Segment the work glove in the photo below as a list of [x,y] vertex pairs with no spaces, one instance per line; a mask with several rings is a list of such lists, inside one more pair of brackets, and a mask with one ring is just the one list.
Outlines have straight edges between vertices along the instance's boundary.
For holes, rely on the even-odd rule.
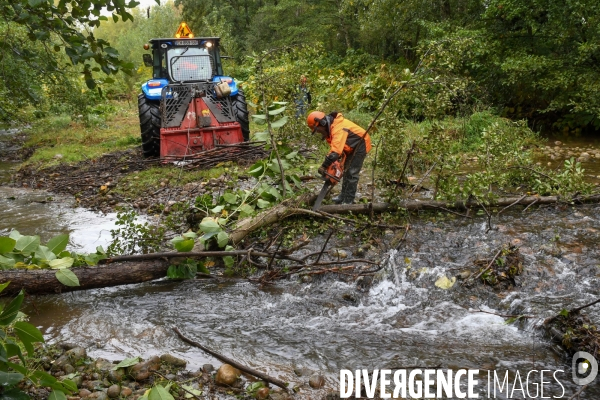
[[331,152],[326,156],[324,161],[322,164],[322,168],[323,168],[327,169],[331,164],[337,160],[338,160],[339,156],[337,153],[333,152]]

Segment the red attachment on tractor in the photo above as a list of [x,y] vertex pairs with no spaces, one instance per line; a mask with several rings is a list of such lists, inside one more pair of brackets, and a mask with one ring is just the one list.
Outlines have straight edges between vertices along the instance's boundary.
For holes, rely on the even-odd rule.
[[[242,132],[241,125],[237,122],[219,122],[205,101],[206,97],[198,97],[191,100],[180,125],[175,127],[162,127],[160,130],[160,157],[164,159],[175,158],[192,157],[198,153],[215,148],[217,145],[242,143],[244,139]],[[220,104],[215,104],[216,106],[220,108]]]

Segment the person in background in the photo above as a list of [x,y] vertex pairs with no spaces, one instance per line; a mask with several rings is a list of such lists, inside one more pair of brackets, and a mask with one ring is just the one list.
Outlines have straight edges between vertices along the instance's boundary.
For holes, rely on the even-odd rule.
[[311,102],[311,94],[308,85],[307,79],[305,75],[301,75],[300,82],[297,87],[295,96],[296,112],[295,117],[299,118],[305,115]]
[[318,171],[322,176],[329,166],[341,157],[344,152],[346,156],[341,192],[339,196],[333,198],[332,201],[337,204],[352,204],[354,200],[358,186],[359,176],[364,160],[371,149],[371,139],[367,132],[361,127],[349,120],[345,119],[341,113],[335,111],[327,115],[320,111],[312,111],[307,118],[307,125],[311,129],[313,134],[317,132],[321,134],[322,138],[328,142],[330,146],[330,150]]

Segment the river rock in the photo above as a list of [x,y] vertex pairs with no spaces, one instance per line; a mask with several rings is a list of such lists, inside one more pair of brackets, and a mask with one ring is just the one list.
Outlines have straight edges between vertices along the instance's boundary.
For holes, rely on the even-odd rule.
[[255,395],[255,398],[258,400],[264,400],[268,399],[269,395],[269,389],[265,387],[258,389]]
[[52,368],[53,370],[57,370],[62,369],[68,364],[72,365],[76,364],[86,358],[87,354],[85,349],[81,347],[76,347],[67,351],[56,360]]
[[234,386],[238,381],[241,374],[241,371],[234,367],[228,364],[223,364],[219,369],[215,378],[215,382],[219,385],[224,386]]
[[95,363],[95,368],[100,371],[105,372],[110,371],[114,367],[113,363],[107,360],[102,358],[98,358]]
[[145,380],[149,378],[151,372],[159,370],[160,364],[160,360],[158,356],[155,356],[144,362],[141,362],[131,367],[130,374],[133,379],[137,381]]
[[123,387],[120,393],[121,397],[126,397],[130,396],[133,392],[131,388],[125,387]]
[[121,382],[125,376],[125,372],[123,368],[118,368],[117,370],[113,370],[111,369],[108,373],[107,377],[110,382],[114,383]]
[[91,393],[89,390],[85,389],[80,389],[79,391],[79,395],[81,398],[85,398],[92,394]]
[[314,389],[319,389],[323,387],[325,383],[325,380],[323,376],[319,374],[313,374],[309,379],[309,385]]
[[211,364],[204,364],[202,367],[202,371],[203,371],[210,374],[211,373],[215,370],[213,365]]
[[107,394],[105,392],[101,391],[98,391],[93,393],[87,398],[90,399],[103,400],[107,400],[108,398]]
[[330,253],[331,255],[332,256],[340,259],[344,259],[348,257],[348,255],[346,251],[345,250],[337,249],[338,250],[334,250]]
[[66,374],[70,374],[74,372],[75,372],[75,368],[70,364],[66,364],[65,366],[64,364],[63,370]]
[[120,386],[115,384],[115,385],[110,386],[107,390],[107,396],[110,398],[118,398],[121,392],[121,388]]
[[185,368],[187,364],[187,361],[176,357],[172,355],[168,354],[164,354],[160,356],[160,360],[165,363],[177,368]]

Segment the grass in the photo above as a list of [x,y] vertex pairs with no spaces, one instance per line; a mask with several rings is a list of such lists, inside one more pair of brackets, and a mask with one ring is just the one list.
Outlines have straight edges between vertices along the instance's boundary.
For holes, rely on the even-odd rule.
[[120,193],[128,197],[133,198],[143,196],[147,194],[150,188],[159,188],[162,182],[168,182],[170,187],[180,187],[190,183],[195,183],[206,182],[213,178],[218,178],[227,172],[236,174],[238,171],[238,167],[232,167],[222,166],[213,168],[206,170],[200,170],[182,171],[180,167],[170,165],[153,167],[146,170],[130,174],[121,180],[119,184],[114,190],[116,193]]
[[74,163],[98,157],[104,154],[137,146],[141,144],[139,129],[139,122],[135,105],[130,105],[126,103],[116,103],[112,111],[105,114],[91,116],[85,121],[73,120],[67,115],[52,116],[38,121],[27,131],[28,137],[24,147],[35,149],[33,155],[26,161],[25,165],[35,164],[42,168],[53,166],[63,163]]

